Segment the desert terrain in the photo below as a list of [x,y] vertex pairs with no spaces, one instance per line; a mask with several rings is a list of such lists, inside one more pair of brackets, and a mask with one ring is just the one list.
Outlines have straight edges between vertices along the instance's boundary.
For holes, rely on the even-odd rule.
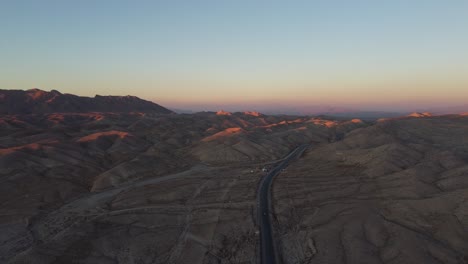
[[[260,263],[257,194],[260,182],[266,174],[262,168],[271,169],[296,147],[307,143],[308,149],[274,179],[271,191],[273,232],[280,263],[467,263],[468,195],[468,116],[458,115],[432,116],[427,113],[369,122],[302,116],[269,116],[254,112],[204,112],[192,114],[176,114],[158,105],[153,106],[134,98],[129,101],[116,97],[97,98],[108,102],[110,109],[82,110],[96,102],[92,99],[76,99],[72,111],[47,105],[53,92],[30,90],[29,94],[42,94],[36,98],[49,98],[38,103],[32,95],[15,95],[27,108],[33,105],[45,110],[32,113],[24,110],[4,110],[0,116],[0,263]],[[115,100],[123,105],[118,112],[113,107]],[[134,104],[145,106],[138,111],[132,111]]]

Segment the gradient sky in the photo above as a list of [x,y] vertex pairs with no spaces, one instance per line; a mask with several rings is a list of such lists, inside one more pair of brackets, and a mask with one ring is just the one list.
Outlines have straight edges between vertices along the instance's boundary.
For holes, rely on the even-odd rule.
[[150,1],[94,0],[0,0],[0,89],[27,89],[35,87],[83,95],[134,95],[166,105],[183,108],[240,104],[245,105],[269,105],[279,102],[284,105],[299,104],[323,104],[364,109],[391,109],[414,107],[465,104],[468,98],[468,0],[353,0],[264,1],[256,0],[185,0]]

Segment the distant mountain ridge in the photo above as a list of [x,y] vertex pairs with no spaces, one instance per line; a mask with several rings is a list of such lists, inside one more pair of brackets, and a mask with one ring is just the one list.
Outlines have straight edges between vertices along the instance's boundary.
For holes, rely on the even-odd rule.
[[38,89],[22,90],[4,90],[0,89],[0,114],[33,114],[56,113],[62,113],[108,112],[141,112],[148,113],[169,114],[174,112],[157,104],[149,101],[144,100],[134,96],[103,96],[97,95],[94,97],[86,97],[69,94],[63,94],[55,90],[49,92]]

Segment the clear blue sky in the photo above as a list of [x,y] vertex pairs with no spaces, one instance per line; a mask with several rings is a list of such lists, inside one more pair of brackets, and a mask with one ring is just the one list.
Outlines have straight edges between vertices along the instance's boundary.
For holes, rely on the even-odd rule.
[[150,1],[94,0],[1,0],[0,5],[0,89],[27,89],[35,87],[85,95],[104,94],[131,94],[171,105],[181,106],[195,104],[269,103],[278,101],[294,103],[375,106],[407,104],[458,104],[468,100],[468,1],[446,0],[343,1],[325,0],[321,1],[187,0]]

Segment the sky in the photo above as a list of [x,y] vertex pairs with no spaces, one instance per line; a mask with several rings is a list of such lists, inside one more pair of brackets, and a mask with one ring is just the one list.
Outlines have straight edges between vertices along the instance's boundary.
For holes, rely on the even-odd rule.
[[468,0],[353,0],[310,0],[306,1],[246,0],[169,0],[165,1],[119,0],[0,0],[0,89],[24,89],[37,88],[87,96],[102,95],[134,95],[171,107],[186,109],[206,109],[237,106],[247,108],[327,105],[367,110],[392,110],[465,104],[468,98]]

